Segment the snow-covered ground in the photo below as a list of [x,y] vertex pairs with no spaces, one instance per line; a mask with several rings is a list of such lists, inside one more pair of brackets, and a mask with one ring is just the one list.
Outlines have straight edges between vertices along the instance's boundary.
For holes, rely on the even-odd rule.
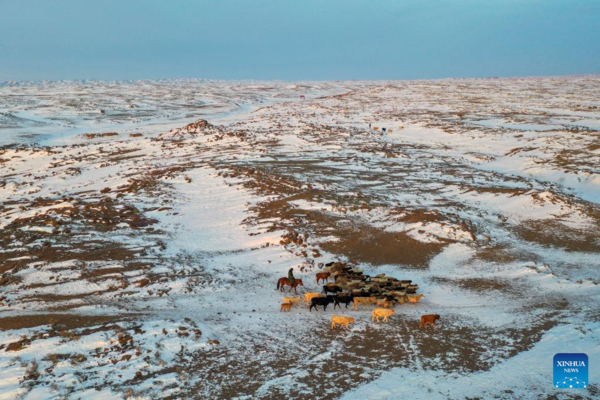
[[[595,398],[599,395],[600,261],[600,77],[317,83],[173,81],[37,83],[0,86],[0,188],[0,399],[95,398],[453,398]],[[383,274],[416,282],[424,298],[417,304],[397,305],[389,323],[371,322],[371,310],[311,311],[302,305],[281,313],[282,294],[274,286],[292,267],[304,283],[297,293],[321,291],[314,278],[326,262],[337,261],[352,263],[370,275]],[[590,383],[586,389],[569,391],[552,388],[552,357],[558,352],[585,352],[590,358]],[[329,329],[333,313],[355,317],[350,331]],[[440,314],[436,328],[419,329],[419,317],[425,314]]]

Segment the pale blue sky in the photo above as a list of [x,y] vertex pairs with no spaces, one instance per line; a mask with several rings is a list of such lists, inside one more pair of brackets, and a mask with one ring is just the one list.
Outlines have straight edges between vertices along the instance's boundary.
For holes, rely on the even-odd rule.
[[0,80],[57,79],[131,79],[189,77],[223,79],[339,80],[344,79],[418,79],[452,77],[519,76],[600,73],[600,0],[335,0],[214,0],[0,0]]

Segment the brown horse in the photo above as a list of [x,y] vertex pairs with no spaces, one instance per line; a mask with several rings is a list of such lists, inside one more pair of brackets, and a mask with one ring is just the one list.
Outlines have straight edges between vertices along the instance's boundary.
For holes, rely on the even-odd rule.
[[288,278],[284,277],[283,277],[278,280],[277,285],[277,289],[279,289],[282,293],[284,290],[284,286],[290,286],[289,293],[293,289],[294,289],[296,294],[297,294],[297,286],[304,286],[302,280],[296,278],[294,282],[294,286],[290,285]]
[[319,284],[319,280],[327,281],[331,274],[328,272],[324,272],[320,273],[317,273],[316,276],[316,280],[317,284]]

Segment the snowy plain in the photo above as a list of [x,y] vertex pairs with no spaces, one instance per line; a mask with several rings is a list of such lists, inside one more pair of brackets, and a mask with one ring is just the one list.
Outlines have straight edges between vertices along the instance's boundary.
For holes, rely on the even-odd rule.
[[[102,82],[58,82],[0,86],[1,249],[0,254],[0,399],[77,398],[405,398],[597,398],[599,371],[591,366],[588,389],[562,392],[552,386],[552,356],[558,352],[586,352],[592,366],[599,364],[600,226],[600,79],[594,76],[538,79],[494,79],[387,82],[324,82],[320,83],[177,81]],[[331,309],[315,312],[302,305],[280,313],[283,295],[274,285],[291,267],[304,282],[298,294],[322,290],[313,277],[325,263],[339,260],[354,264],[370,275],[385,274],[417,283],[425,297],[417,304],[398,305],[388,324],[376,324],[368,311],[334,311],[357,319],[350,331],[330,330]],[[419,316],[436,313],[442,317],[433,330],[418,329]]]

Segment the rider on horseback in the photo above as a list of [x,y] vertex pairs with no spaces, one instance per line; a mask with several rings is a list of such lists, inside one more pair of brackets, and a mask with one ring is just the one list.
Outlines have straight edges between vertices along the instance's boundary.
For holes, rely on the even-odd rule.
[[295,279],[293,273],[293,268],[290,268],[288,274],[288,280],[291,286],[294,287]]

